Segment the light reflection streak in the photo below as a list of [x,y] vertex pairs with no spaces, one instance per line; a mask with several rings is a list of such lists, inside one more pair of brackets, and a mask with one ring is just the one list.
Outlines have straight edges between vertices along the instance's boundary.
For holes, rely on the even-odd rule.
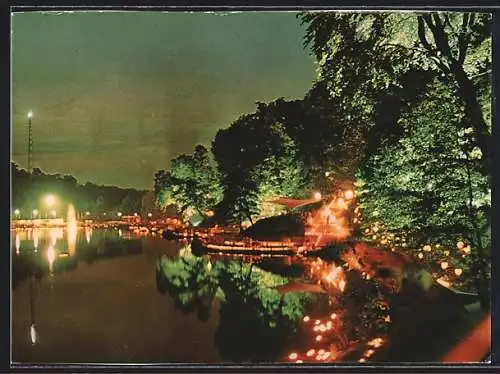
[[38,229],[34,229],[33,232],[33,240],[34,248],[37,249],[39,244],[39,231]]
[[90,227],[86,227],[85,230],[85,235],[87,243],[90,243],[92,234],[92,228]]
[[49,270],[51,274],[53,271],[53,266],[56,256],[56,252],[53,246],[51,244],[47,249],[46,255],[49,263]]
[[19,254],[20,252],[20,236],[18,232],[16,232],[15,237],[15,244],[16,254]]
[[30,336],[31,342],[32,344],[36,344],[37,340],[37,335],[36,331],[35,326],[34,324],[31,324],[30,329]]

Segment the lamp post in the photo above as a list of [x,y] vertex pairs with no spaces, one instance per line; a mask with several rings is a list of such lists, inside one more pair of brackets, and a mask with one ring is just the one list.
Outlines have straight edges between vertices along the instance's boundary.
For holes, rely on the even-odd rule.
[[28,123],[28,141],[27,166],[28,172],[30,175],[32,171],[33,157],[33,144],[32,127],[32,123],[33,113],[31,110],[27,113]]

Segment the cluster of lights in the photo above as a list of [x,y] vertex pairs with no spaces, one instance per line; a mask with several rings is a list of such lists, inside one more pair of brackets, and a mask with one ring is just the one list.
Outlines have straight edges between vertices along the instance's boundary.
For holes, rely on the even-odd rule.
[[[326,320],[316,319],[313,321],[310,316],[303,317],[303,322],[311,328],[312,335],[314,336],[314,340],[313,344],[324,344],[328,340],[329,336],[336,336],[339,332],[341,325],[340,321],[336,313],[332,313]],[[303,353],[293,352],[288,355],[289,360],[296,363],[302,363],[305,361],[318,361],[322,362],[329,361],[334,361],[338,356],[338,351],[336,345],[330,345],[326,348],[316,348],[312,347],[308,349]]]
[[372,357],[375,352],[376,352],[375,349],[382,347],[385,342],[383,338],[379,337],[377,337],[367,343],[366,345],[368,349],[364,352],[363,356],[357,361],[361,363],[362,363],[366,362],[368,358]]

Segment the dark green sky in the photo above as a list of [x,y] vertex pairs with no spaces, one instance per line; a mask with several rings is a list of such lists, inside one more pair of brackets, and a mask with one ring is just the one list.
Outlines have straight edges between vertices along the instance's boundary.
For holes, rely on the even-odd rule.
[[314,61],[302,47],[303,29],[293,13],[250,12],[226,14],[199,13],[99,12],[52,13],[18,13],[13,16],[12,54],[13,104],[12,148],[13,160],[26,168],[27,128],[26,112],[33,109],[34,165],[48,172],[72,173],[81,183],[86,181],[144,188],[152,188],[154,171],[168,167],[170,159],[177,154],[191,151],[196,143],[209,144],[218,129],[226,127],[240,115],[253,111],[255,101],[268,101],[278,97],[295,98],[303,96],[314,79]]

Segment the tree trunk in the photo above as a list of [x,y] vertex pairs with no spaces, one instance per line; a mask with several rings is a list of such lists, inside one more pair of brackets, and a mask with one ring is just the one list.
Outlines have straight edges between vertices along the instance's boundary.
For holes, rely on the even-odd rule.
[[477,143],[483,154],[483,172],[488,175],[490,174],[491,168],[490,140],[491,136],[483,116],[482,110],[476,95],[476,90],[473,83],[469,78],[461,66],[457,66],[454,70],[455,79],[458,85],[458,95],[463,101],[465,105],[465,113],[466,117],[470,122],[473,128]]

